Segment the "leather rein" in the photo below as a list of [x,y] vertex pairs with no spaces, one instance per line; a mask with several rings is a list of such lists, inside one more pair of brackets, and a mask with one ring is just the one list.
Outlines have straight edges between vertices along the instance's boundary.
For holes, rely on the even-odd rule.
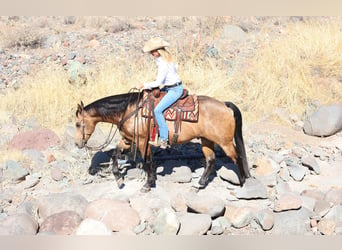
[[[143,107],[143,103],[142,102],[139,106],[140,99],[138,99],[136,109],[125,115],[125,112],[123,112],[122,117],[117,125],[117,127],[113,134],[112,133],[114,124],[113,122],[108,136],[106,140],[102,145],[93,147],[92,146],[88,146],[85,142],[85,128],[84,117],[84,113],[82,113],[82,122],[81,126],[83,130],[82,133],[82,141],[85,146],[86,150],[97,151],[102,150],[108,146],[112,141],[117,131],[120,130],[124,123],[128,120],[133,116],[135,115],[134,125],[134,129],[133,138],[131,146],[131,153],[133,150],[133,145],[135,141],[135,135],[136,135],[135,131],[137,131],[137,135],[139,135],[139,126],[137,126],[137,115],[139,110]],[[136,158],[137,150],[137,146],[134,151],[134,161]],[[140,144],[139,143],[139,136],[137,136],[137,140],[136,145]],[[133,89],[134,90],[137,88],[133,88],[128,92],[131,93]],[[126,109],[127,109],[129,102],[130,98],[127,102],[127,104]],[[144,153],[146,154],[147,149],[143,149],[146,151]]]

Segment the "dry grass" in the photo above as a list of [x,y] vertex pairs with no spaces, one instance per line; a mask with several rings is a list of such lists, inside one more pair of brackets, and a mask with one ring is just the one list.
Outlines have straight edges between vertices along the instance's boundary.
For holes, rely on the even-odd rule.
[[[208,35],[208,28],[203,20],[197,36],[185,32],[183,42],[178,41],[173,51],[179,63],[179,72],[187,88],[193,93],[209,95],[225,101],[230,100],[238,104],[243,110],[244,119],[248,121],[258,120],[271,113],[276,107],[285,107],[292,113],[302,113],[311,101],[317,99],[322,103],[341,102],[342,98],[341,80],[342,76],[342,43],[341,24],[337,22],[321,23],[317,22],[303,23],[293,23],[277,38],[266,40],[251,59],[247,68],[228,77],[226,70],[219,59],[211,58],[205,58],[204,53],[205,46],[215,37]],[[86,104],[105,96],[127,92],[133,87],[142,82],[148,81],[154,78],[156,73],[154,62],[148,57],[136,57],[132,60],[115,58],[114,54],[109,56],[99,63],[97,71],[88,72],[88,82],[84,85],[69,85],[66,72],[60,66],[50,65],[40,68],[37,72],[33,72],[25,78],[21,88],[3,97],[0,106],[0,110],[13,110],[15,115],[23,119],[30,117],[34,117],[44,126],[55,130],[64,129],[65,125],[73,122],[76,106],[81,100]],[[162,29],[167,30],[171,25],[184,28],[187,22],[193,22],[195,18],[175,18],[169,17],[160,24]],[[90,20],[77,19],[76,23],[81,26],[89,26],[106,28],[112,24],[105,18],[101,19],[94,18]],[[223,23],[221,19],[211,19],[212,25],[217,27],[213,32],[218,34]],[[118,26],[125,28],[129,23],[124,18]],[[107,20],[104,24],[100,20]]]
[[236,93],[237,102],[245,106],[251,117],[259,119],[263,116],[271,114],[275,108],[286,108],[292,113],[297,113],[301,114],[313,100],[319,100],[323,104],[338,102],[342,102],[342,69],[342,56],[341,52],[342,40],[341,26],[340,22],[320,23],[315,21],[307,23],[297,23],[288,27],[283,34],[276,39],[266,41],[249,63],[249,65],[244,72],[236,72],[235,75],[226,82],[227,86],[226,91],[222,91],[221,86],[216,86],[214,93],[218,98],[223,99],[228,91],[232,91]]

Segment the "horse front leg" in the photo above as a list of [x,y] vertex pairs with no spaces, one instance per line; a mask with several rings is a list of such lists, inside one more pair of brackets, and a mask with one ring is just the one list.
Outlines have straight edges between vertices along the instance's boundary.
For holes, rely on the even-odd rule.
[[[146,182],[142,188],[141,187],[141,192],[143,192],[145,193],[150,191],[152,186],[153,188],[155,185],[155,174],[153,166],[152,156],[149,144],[146,149],[147,151],[144,158],[144,165],[143,167],[146,173],[147,177]],[[144,147],[143,145],[139,147],[142,154],[144,157],[144,151],[143,147]]]
[[202,151],[205,157],[206,163],[205,170],[202,175],[199,181],[197,188],[204,188],[206,185],[208,180],[211,173],[216,160],[214,150],[214,143],[204,138],[201,138],[202,146]]
[[122,189],[124,185],[123,181],[123,178],[119,170],[118,163],[118,159],[121,155],[121,149],[122,148],[118,147],[114,149],[112,156],[112,160],[113,164],[112,168],[112,172],[115,178],[118,188]]

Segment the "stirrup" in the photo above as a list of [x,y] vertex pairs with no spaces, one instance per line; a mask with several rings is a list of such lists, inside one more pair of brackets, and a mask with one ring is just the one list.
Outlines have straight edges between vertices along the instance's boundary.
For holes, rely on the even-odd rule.
[[156,140],[152,141],[149,141],[149,144],[155,147],[160,147],[162,149],[166,149],[168,146],[168,144],[166,140]]
[[158,136],[156,133],[154,140],[150,140],[148,143],[153,146],[156,147],[158,147],[159,146],[158,141]]

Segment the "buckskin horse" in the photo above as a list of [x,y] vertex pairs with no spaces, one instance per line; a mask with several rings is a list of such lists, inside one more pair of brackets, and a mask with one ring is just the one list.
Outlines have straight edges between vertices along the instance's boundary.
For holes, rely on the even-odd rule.
[[[230,102],[222,102],[214,98],[200,95],[202,96],[196,96],[198,101],[198,120],[195,122],[189,122],[183,121],[179,132],[174,130],[175,124],[173,121],[167,121],[169,129],[169,138],[175,138],[175,134],[178,133],[174,144],[180,144],[189,142],[193,139],[198,138],[201,140],[202,149],[206,162],[205,169],[198,183],[200,188],[204,188],[210,175],[215,162],[214,144],[219,145],[227,156],[237,165],[239,172],[238,174],[241,187],[244,183],[246,178],[251,177],[248,165],[242,133],[242,118],[241,113],[237,106]],[[151,147],[147,142],[151,136],[151,131],[152,123],[148,117],[144,117],[142,110],[144,105],[143,95],[146,91],[132,92],[110,96],[97,100],[85,106],[82,102],[78,105],[76,113],[76,121],[75,144],[80,148],[85,147],[89,138],[92,134],[97,123],[102,122],[115,124],[124,140],[124,145],[129,145],[126,143],[134,143],[141,153],[144,160],[144,168],[147,174],[147,179],[141,190],[143,192],[148,192],[155,184],[155,175],[153,167]],[[114,163],[112,171],[117,181],[118,179],[118,166]]]

